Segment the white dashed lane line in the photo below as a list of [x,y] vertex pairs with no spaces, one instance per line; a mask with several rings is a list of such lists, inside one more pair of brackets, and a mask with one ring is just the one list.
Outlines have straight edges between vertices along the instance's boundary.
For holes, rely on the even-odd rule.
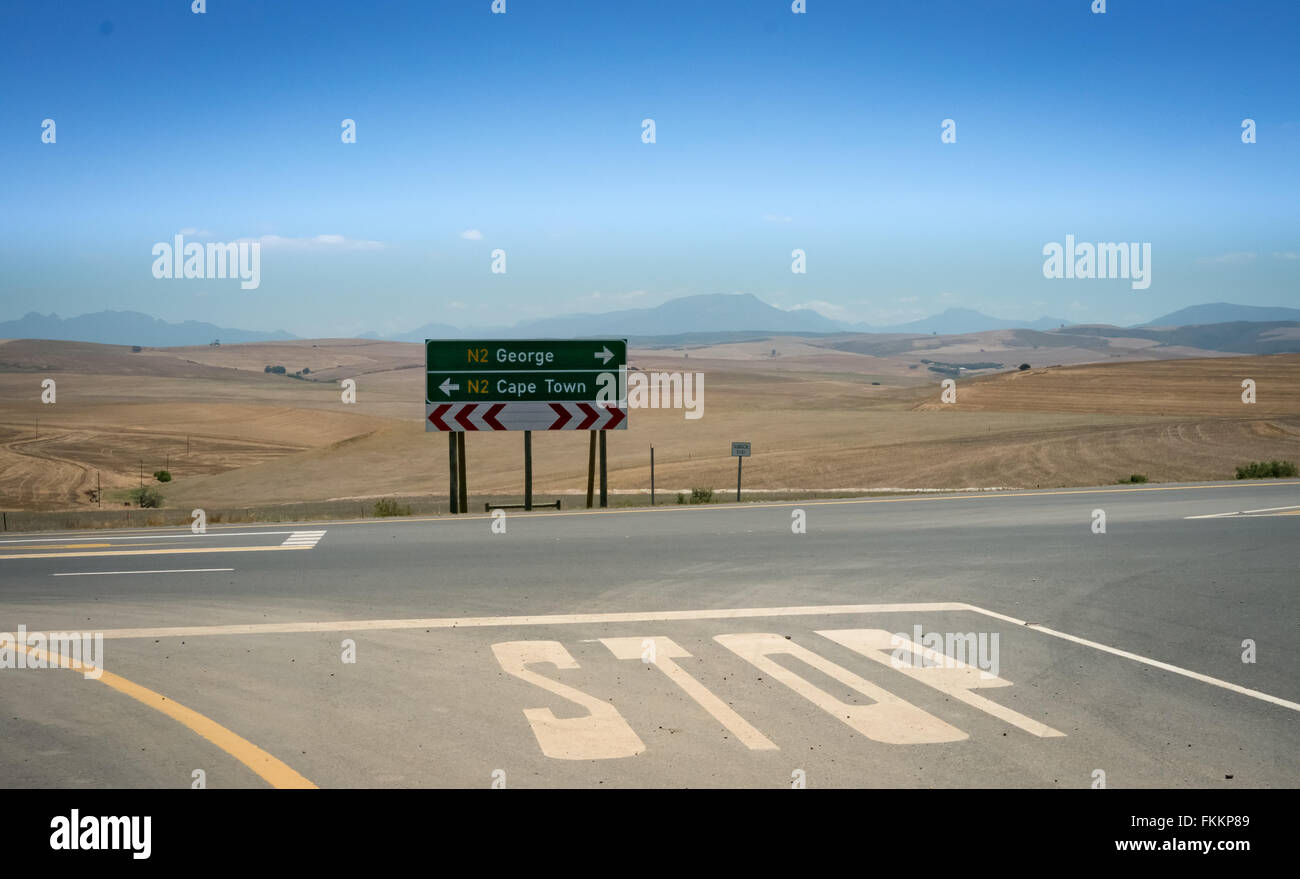
[[55,577],[77,576],[110,575],[168,574],[177,573],[206,572],[233,572],[234,568],[205,568],[203,569],[178,569],[156,570],[120,571],[99,571],[56,573],[50,575]]

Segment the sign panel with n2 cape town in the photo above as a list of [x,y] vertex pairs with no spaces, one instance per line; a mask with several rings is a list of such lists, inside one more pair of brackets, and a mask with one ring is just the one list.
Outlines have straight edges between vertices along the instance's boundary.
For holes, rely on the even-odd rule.
[[426,432],[569,430],[606,430],[627,428],[626,340],[426,340]]

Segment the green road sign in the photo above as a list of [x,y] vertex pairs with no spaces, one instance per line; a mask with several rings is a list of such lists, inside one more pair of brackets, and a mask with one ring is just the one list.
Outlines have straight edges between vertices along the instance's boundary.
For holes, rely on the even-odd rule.
[[619,401],[623,384],[620,380],[621,366],[606,369],[551,371],[523,371],[505,372],[492,370],[432,371],[427,372],[426,402],[496,402],[539,401],[544,402]]
[[426,340],[426,368],[430,373],[485,370],[506,372],[519,371],[617,370],[627,363],[626,340]]

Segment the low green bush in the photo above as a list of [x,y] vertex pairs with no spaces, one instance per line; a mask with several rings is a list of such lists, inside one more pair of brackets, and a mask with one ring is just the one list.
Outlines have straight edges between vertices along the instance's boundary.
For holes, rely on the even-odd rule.
[[691,489],[690,503],[694,504],[707,503],[713,502],[713,489],[697,487]]
[[1253,462],[1237,468],[1236,473],[1236,479],[1284,478],[1297,476],[1297,466],[1294,462],[1273,460],[1268,462]]
[[161,506],[164,499],[161,493],[155,489],[150,487],[145,487],[130,490],[128,497],[141,508],[156,508]]
[[404,516],[412,515],[410,506],[401,506],[393,499],[381,499],[374,504],[373,515],[377,517]]

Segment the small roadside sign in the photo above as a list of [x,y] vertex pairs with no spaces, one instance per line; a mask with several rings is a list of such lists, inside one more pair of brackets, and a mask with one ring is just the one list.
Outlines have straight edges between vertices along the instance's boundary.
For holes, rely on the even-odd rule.
[[751,442],[731,442],[731,456],[737,457],[737,482],[736,499],[739,503],[741,499],[741,484],[743,464],[743,458],[751,456]]

